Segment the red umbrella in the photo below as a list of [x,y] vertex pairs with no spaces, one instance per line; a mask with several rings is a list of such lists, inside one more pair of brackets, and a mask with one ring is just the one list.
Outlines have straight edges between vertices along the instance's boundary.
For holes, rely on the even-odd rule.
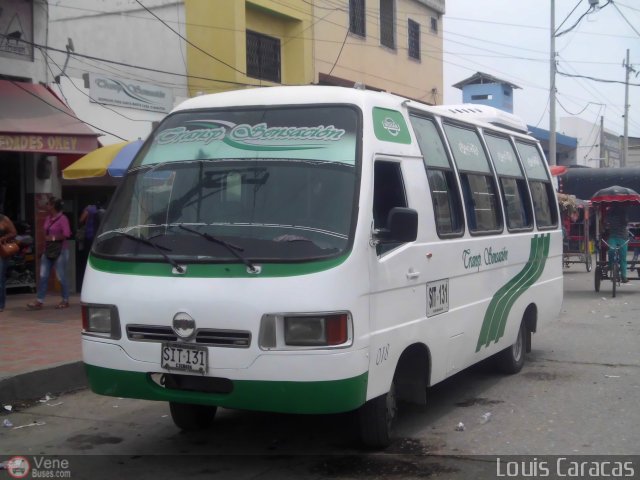
[[591,202],[595,204],[602,203],[625,203],[640,204],[640,195],[634,190],[629,188],[618,186],[612,186],[600,190],[595,193],[591,199]]

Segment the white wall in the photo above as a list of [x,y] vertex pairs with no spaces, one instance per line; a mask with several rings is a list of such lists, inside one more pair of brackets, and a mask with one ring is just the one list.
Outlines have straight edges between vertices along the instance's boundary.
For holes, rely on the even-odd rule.
[[[63,68],[67,56],[64,52],[71,37],[75,52],[95,59],[70,56],[65,72],[70,79],[64,77],[59,84],[51,87],[66,98],[70,106],[82,120],[116,135],[106,134],[99,139],[104,145],[122,141],[119,137],[129,140],[146,137],[151,129],[151,122],[160,120],[164,114],[129,108],[102,105],[89,101],[89,90],[84,88],[83,74],[90,73],[117,77],[170,88],[173,93],[174,105],[187,98],[186,59],[185,42],[175,33],[132,0],[50,0],[49,46],[63,52],[49,51],[51,72],[48,77],[50,83]],[[184,36],[184,6],[182,1],[168,0],[145,0],[144,4],[169,25]],[[174,73],[175,75],[139,69],[133,66],[139,66]],[[121,64],[110,63],[102,60],[111,60]]]
[[[600,123],[599,119],[594,123],[585,120],[577,117],[564,117],[559,119],[559,132],[576,138],[578,143],[575,154],[575,158],[570,158],[570,163],[585,166],[596,168],[601,167],[600,156],[601,155],[600,144],[601,140],[600,135]],[[604,166],[614,167],[619,166],[619,158],[614,159],[610,158],[609,164]],[[605,126],[604,131],[611,136],[618,136],[618,134],[609,130]]]

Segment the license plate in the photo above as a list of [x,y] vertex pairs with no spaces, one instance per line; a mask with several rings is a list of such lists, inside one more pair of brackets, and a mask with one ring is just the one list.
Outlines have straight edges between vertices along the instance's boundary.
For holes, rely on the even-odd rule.
[[449,288],[448,279],[443,279],[427,283],[427,317],[429,317],[449,311]]
[[208,366],[208,349],[204,347],[187,344],[163,343],[161,351],[161,365],[164,369],[194,372],[206,374]]

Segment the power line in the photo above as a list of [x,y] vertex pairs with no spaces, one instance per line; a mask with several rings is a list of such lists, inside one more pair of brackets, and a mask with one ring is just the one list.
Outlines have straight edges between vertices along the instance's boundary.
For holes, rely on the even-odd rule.
[[[173,72],[137,65],[130,64],[123,62],[97,57],[76,52],[68,52],[71,56],[84,58],[88,59],[112,64],[156,73],[160,73],[175,76],[205,80],[227,84],[256,87],[261,87],[264,85],[217,79],[213,78]],[[28,44],[34,47],[41,48],[61,53],[67,53],[67,51],[53,47],[41,45],[36,43],[21,39],[17,41]],[[6,35],[0,33],[0,37],[6,38]]]
[[198,46],[190,41],[175,30],[170,26],[163,20],[154,13],[140,2],[140,0],[135,0],[137,4],[138,4],[145,10],[159,21],[174,33],[188,44],[195,48],[209,57],[239,73],[246,76],[246,73],[223,61]]
[[[623,81],[604,79],[597,78],[589,76],[584,75],[570,74],[565,73],[558,70],[557,73],[560,75],[568,77],[588,79],[589,80],[605,83],[610,83],[621,84],[626,85],[627,83]],[[636,83],[629,83],[629,85],[634,86],[640,86],[640,84]]]

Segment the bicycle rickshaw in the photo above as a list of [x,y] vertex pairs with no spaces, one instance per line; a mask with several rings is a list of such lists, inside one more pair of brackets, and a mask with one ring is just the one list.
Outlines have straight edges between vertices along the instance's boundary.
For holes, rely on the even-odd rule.
[[[620,284],[622,277],[618,260],[619,248],[614,249],[614,257],[611,269],[609,266],[609,254],[608,233],[606,229],[607,211],[615,204],[628,206],[635,205],[640,205],[640,194],[629,188],[617,186],[612,186],[597,191],[591,199],[591,203],[594,209],[595,215],[596,237],[594,280],[595,291],[599,293],[602,280],[612,280],[612,296],[615,297],[617,288]],[[636,238],[627,240],[627,245],[636,246]],[[628,275],[627,279],[632,280]],[[640,279],[640,272],[639,275],[637,279]]]
[[588,272],[592,271],[592,260],[590,236],[591,202],[569,197],[568,201],[560,201],[562,208],[561,213],[563,229],[563,264],[565,268],[569,268],[571,264],[584,263]]

